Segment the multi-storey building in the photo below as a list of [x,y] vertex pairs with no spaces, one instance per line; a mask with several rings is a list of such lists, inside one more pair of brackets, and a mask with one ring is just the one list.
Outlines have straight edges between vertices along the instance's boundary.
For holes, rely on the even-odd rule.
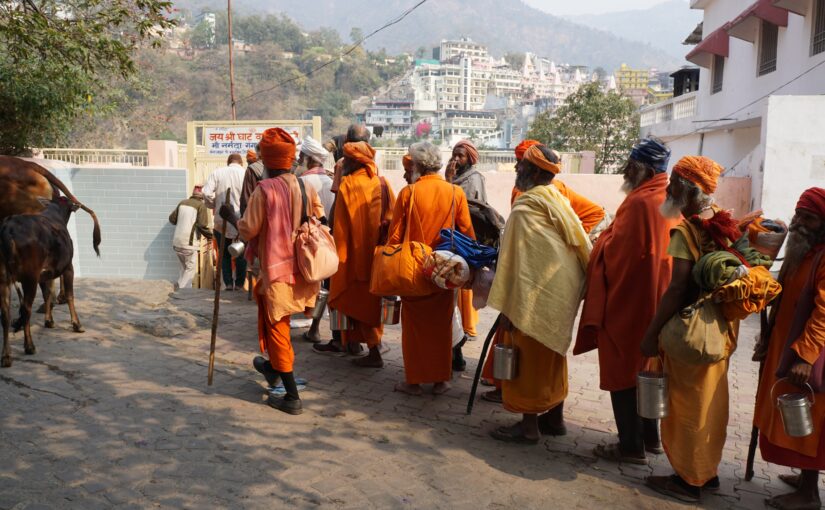
[[371,106],[367,108],[364,114],[364,123],[375,131],[376,126],[383,130],[383,137],[394,139],[401,137],[408,137],[412,135],[413,123],[413,106],[414,102],[410,100],[376,100]]
[[702,39],[686,57],[700,68],[697,91],[689,70],[677,76],[676,96],[669,101],[644,108],[641,115],[643,134],[655,134],[668,142],[673,151],[672,163],[688,153],[709,156],[725,167],[727,176],[750,177],[753,208],[762,208],[769,217],[789,218],[793,213],[796,199],[805,188],[825,182],[825,37],[825,0],[720,0],[691,0],[690,7],[704,10]]
[[490,58],[487,47],[481,44],[476,43],[466,36],[458,40],[442,40],[437,57],[442,62],[446,62],[456,60],[465,57],[475,60],[483,61]]

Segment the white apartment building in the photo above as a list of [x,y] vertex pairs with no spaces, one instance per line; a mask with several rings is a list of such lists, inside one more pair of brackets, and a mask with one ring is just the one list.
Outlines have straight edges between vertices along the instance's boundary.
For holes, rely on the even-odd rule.
[[498,128],[498,121],[495,114],[489,112],[473,111],[448,111],[443,114],[440,127],[442,137],[450,146],[459,140],[466,138],[471,138],[476,141],[485,142],[500,138],[501,133]]
[[[825,0],[691,0],[690,8],[704,10],[703,38],[685,58],[700,67],[698,90],[681,94],[668,101],[641,109],[642,134],[653,134],[665,140],[673,150],[672,164],[684,155],[695,154],[710,157],[726,168],[726,175],[751,177],[752,209],[762,208],[767,216],[788,219],[792,216],[797,198],[808,187],[825,185],[825,40]],[[734,211],[738,216],[748,211]]]
[[489,55],[487,47],[481,44],[473,42],[469,37],[463,37],[458,40],[442,40],[440,45],[439,60],[445,62],[459,59],[463,57],[481,61],[489,59]]
[[378,100],[365,110],[364,117],[364,124],[375,132],[375,128],[380,128],[383,132],[382,137],[387,138],[394,139],[411,136],[413,131],[413,117],[412,113],[413,101],[407,100]]

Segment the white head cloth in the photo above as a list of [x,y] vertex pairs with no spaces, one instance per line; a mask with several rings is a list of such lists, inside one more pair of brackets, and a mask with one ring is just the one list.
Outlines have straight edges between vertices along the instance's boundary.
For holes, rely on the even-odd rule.
[[310,136],[306,136],[304,139],[300,149],[303,154],[314,159],[320,163],[325,163],[329,153],[323,146],[323,145]]

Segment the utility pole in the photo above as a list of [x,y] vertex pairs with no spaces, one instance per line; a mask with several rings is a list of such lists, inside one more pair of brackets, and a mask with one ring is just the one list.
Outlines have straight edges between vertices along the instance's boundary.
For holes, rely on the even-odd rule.
[[234,84],[234,71],[233,48],[232,21],[231,4],[231,0],[227,0],[228,12],[227,23],[228,21],[229,57],[229,67],[230,87],[231,109],[232,120],[236,121],[236,106]]

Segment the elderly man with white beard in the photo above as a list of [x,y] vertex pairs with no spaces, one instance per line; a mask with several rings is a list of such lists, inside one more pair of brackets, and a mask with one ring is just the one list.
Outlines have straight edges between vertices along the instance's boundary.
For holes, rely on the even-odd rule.
[[[783,480],[796,488],[794,492],[767,499],[766,505],[781,509],[819,509],[821,504],[818,488],[819,471],[825,469],[825,395],[822,380],[822,363],[817,364],[825,351],[825,260],[822,256],[825,251],[825,188],[811,188],[803,193],[798,202],[791,225],[779,278],[783,291],[778,303],[771,308],[767,345],[758,346],[754,360],[765,361],[757,395],[754,423],[760,430],[759,444],[763,459],[768,462],[802,470],[799,476],[779,476]],[[813,434],[803,437],[789,437],[784,431],[780,412],[771,396],[775,384],[777,394],[803,390],[808,382],[816,393],[812,409]]]

